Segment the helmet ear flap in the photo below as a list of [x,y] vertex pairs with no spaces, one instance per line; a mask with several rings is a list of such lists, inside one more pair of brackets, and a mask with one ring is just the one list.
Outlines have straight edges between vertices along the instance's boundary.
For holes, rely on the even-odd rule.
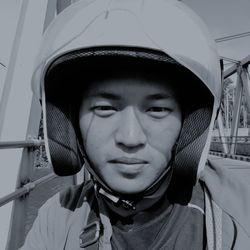
[[[209,126],[211,121],[212,113],[212,108],[208,106],[209,107],[202,107],[189,113],[185,116],[182,129],[176,150],[175,159],[174,157],[172,168],[173,166],[173,171],[171,181],[168,190],[168,197],[171,203],[178,203],[184,205],[188,204],[191,198],[193,189],[196,183],[197,179],[197,174],[199,162],[204,148],[209,130]],[[197,130],[196,123],[201,123]]]
[[71,117],[75,115],[73,115],[70,106],[66,104],[64,105],[57,106],[53,103],[47,102],[46,105],[46,114],[47,137],[50,157],[53,168],[55,173],[60,176],[67,176],[76,174],[80,171],[84,162],[83,156],[80,149],[76,131],[74,124],[75,118]]

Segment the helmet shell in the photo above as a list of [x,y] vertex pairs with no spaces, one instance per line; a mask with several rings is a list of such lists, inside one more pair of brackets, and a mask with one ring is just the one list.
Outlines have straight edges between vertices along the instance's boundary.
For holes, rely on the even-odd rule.
[[126,1],[118,0],[113,1],[105,0],[83,0],[71,5],[65,10],[54,20],[45,33],[36,65],[32,83],[34,91],[41,98],[41,88],[46,70],[52,61],[58,57],[66,53],[83,48],[110,46],[149,48],[165,52],[168,55],[195,74],[207,87],[215,97],[215,101],[219,104],[221,93],[221,76],[219,60],[215,44],[208,32],[206,27],[199,17],[190,9],[181,2],[173,0],[130,0]]
[[[204,166],[209,146],[209,140],[220,101],[221,93],[221,78],[220,63],[215,44],[202,21],[195,13],[181,2],[174,0],[112,0],[83,0],[73,4],[56,17],[45,33],[37,60],[32,82],[34,93],[42,99],[45,125],[45,141],[47,153],[56,173],[60,175],[68,175],[78,172],[84,161],[79,148],[78,132],[76,130],[76,122],[71,117],[71,107],[66,102],[60,101],[56,103],[46,98],[52,95],[46,87],[45,81],[51,66],[65,63],[65,59],[74,61],[74,55],[83,50],[94,51],[100,56],[108,48],[126,51],[126,56],[134,51],[148,51],[164,53],[168,61],[174,62],[184,68],[198,79],[200,84],[204,85],[207,91],[213,98],[214,103],[205,103],[195,110],[190,111],[185,118],[179,142],[176,148],[176,153],[173,165],[173,175],[171,188],[177,195],[179,187],[179,194],[191,192],[191,187],[195,184],[197,173],[201,171]],[[185,88],[194,86],[187,80],[181,83]],[[79,56],[85,57],[87,53],[83,53]],[[53,80],[47,84],[53,85]],[[91,168],[91,173],[96,175]]]

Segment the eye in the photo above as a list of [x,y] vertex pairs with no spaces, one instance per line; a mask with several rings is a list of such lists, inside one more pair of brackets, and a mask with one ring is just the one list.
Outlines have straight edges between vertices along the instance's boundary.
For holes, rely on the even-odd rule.
[[157,107],[151,107],[146,110],[147,113],[151,116],[155,118],[163,118],[168,115],[171,111],[171,109],[166,107],[161,107],[155,106]]
[[109,105],[98,105],[91,108],[91,110],[93,110],[95,114],[99,116],[104,117],[110,116],[116,112],[118,110],[114,107]]

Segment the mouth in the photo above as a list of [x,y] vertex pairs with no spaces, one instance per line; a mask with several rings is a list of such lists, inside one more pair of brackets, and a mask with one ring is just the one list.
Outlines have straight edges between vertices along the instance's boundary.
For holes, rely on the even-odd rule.
[[149,162],[142,159],[137,158],[123,157],[118,157],[120,158],[116,158],[109,161],[111,163],[117,164],[132,165],[139,165],[146,164]]
[[129,157],[118,157],[120,158],[116,158],[109,161],[109,163],[115,167],[114,169],[119,173],[125,178],[131,179],[135,178],[141,173],[145,170],[144,169],[148,167],[149,163],[148,161],[142,159]]

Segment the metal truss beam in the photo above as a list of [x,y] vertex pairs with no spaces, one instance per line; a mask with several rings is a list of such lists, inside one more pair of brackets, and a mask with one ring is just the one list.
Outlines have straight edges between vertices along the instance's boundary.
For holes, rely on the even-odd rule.
[[246,68],[243,68],[242,71],[241,76],[244,89],[246,97],[246,102],[250,113],[250,83],[249,74]]
[[220,139],[222,143],[222,147],[223,153],[227,154],[229,153],[228,146],[226,140],[226,138],[224,132],[223,120],[221,112],[220,111],[217,119],[218,128]]
[[250,55],[249,55],[243,59],[228,69],[224,71],[224,79],[232,75],[237,72],[237,68],[238,68],[240,64],[243,67],[247,67],[250,63]]
[[238,67],[237,72],[238,75],[236,89],[235,103],[234,106],[232,123],[231,134],[231,141],[230,154],[235,154],[236,152],[236,139],[238,132],[239,123],[240,115],[240,109],[242,101],[243,89],[243,83],[241,75],[242,73],[242,68],[240,67]]

